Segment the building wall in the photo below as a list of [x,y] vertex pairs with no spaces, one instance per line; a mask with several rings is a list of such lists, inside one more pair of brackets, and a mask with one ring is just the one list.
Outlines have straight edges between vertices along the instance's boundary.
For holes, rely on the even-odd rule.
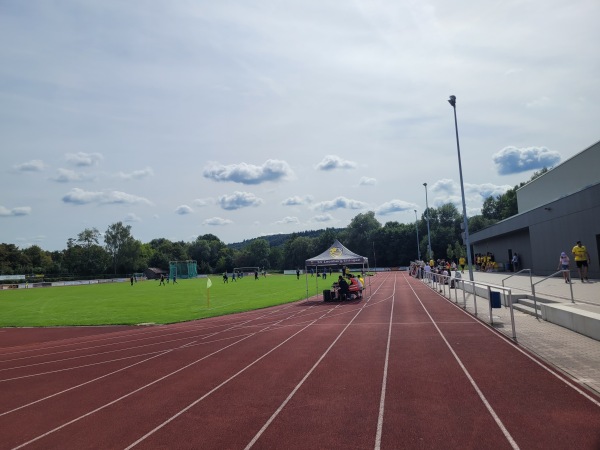
[[518,253],[520,257],[520,268],[531,268],[532,260],[532,254],[528,228],[522,229],[506,234],[481,241],[473,245],[473,250],[474,254],[478,253],[487,254],[487,252],[493,253],[497,263],[502,263],[508,272],[510,269],[510,262],[514,253]]
[[528,211],[573,193],[600,182],[600,141],[576,155],[517,190],[517,200],[519,214]]
[[[599,254],[600,236],[600,183],[575,193],[513,217],[473,234],[470,240],[475,253],[485,253],[491,250],[495,255],[497,261],[504,262],[507,257],[507,250],[511,249],[521,254],[521,268],[531,268],[534,274],[544,276],[549,275],[557,271],[559,254],[564,250],[573,259],[571,251],[577,240],[581,240],[588,250],[591,260],[589,271],[590,278],[600,278]],[[573,260],[572,269],[576,268]]]

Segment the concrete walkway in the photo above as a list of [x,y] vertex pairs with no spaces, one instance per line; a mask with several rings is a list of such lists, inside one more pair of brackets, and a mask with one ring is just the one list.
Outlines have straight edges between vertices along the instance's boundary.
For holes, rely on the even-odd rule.
[[[576,382],[600,395],[600,342],[563,327],[515,310],[514,314],[516,343],[567,374]],[[600,314],[600,281],[591,279],[589,283],[582,283],[577,279],[570,285],[565,283],[563,279],[558,277],[543,281],[535,286],[536,296],[547,298],[557,302],[568,304],[574,307]],[[493,322],[494,328],[512,339],[513,333],[509,307],[493,309],[491,321],[488,300],[478,297],[475,303],[471,294],[467,296],[466,305],[463,305],[462,291],[457,292],[451,291],[449,299],[472,314],[477,310],[477,317],[488,323]],[[514,293],[531,294],[531,282],[528,274],[509,277],[512,273],[488,273],[474,272],[474,280],[481,283],[501,286],[504,279],[504,286],[512,289]],[[532,277],[533,284],[542,281],[543,277]],[[572,287],[575,304],[572,303],[570,287]],[[469,275],[466,270],[463,277],[468,280]]]

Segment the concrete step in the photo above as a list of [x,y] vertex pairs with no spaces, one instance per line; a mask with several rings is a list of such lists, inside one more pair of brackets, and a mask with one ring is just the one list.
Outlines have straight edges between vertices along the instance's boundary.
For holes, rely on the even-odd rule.
[[552,300],[539,297],[534,301],[533,297],[529,295],[525,295],[519,297],[513,304],[514,309],[528,314],[535,315],[536,305],[537,302],[537,310],[538,316],[541,316],[542,307],[540,306],[543,304],[552,304],[557,302]]
[[[515,310],[531,315],[535,316],[536,314],[535,307],[534,309],[533,305],[529,306],[521,303],[514,303],[513,306],[514,310]],[[537,316],[541,318],[541,309],[538,304],[538,309]]]

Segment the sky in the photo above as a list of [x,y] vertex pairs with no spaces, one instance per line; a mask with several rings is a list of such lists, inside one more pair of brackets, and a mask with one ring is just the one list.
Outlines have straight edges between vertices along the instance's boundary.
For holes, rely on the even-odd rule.
[[596,0],[507,0],[499,1],[355,0],[138,1],[94,0],[1,0],[0,9],[0,242],[54,251],[66,248],[67,240],[92,227],[105,232],[116,221],[131,226],[131,235],[144,243],[159,238],[189,242],[210,232],[227,244],[273,234],[347,226],[355,215],[373,210],[379,222],[413,223],[426,209],[453,202],[462,213],[459,164],[453,109],[447,100],[454,94],[467,216],[478,214],[486,197],[502,194],[544,167],[556,166],[600,140],[600,26],[600,3]]

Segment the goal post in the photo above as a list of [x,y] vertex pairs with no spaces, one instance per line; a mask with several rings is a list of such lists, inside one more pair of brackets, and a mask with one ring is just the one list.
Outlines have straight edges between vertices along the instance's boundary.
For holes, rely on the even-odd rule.
[[236,275],[237,278],[241,273],[242,275],[243,276],[247,276],[251,274],[252,274],[253,276],[256,271],[260,272],[260,267],[256,266],[251,266],[247,267],[234,267],[233,271]]
[[169,261],[169,278],[172,279],[176,278],[185,279],[196,278],[198,274],[197,271],[197,261],[193,260],[188,260],[184,261]]

